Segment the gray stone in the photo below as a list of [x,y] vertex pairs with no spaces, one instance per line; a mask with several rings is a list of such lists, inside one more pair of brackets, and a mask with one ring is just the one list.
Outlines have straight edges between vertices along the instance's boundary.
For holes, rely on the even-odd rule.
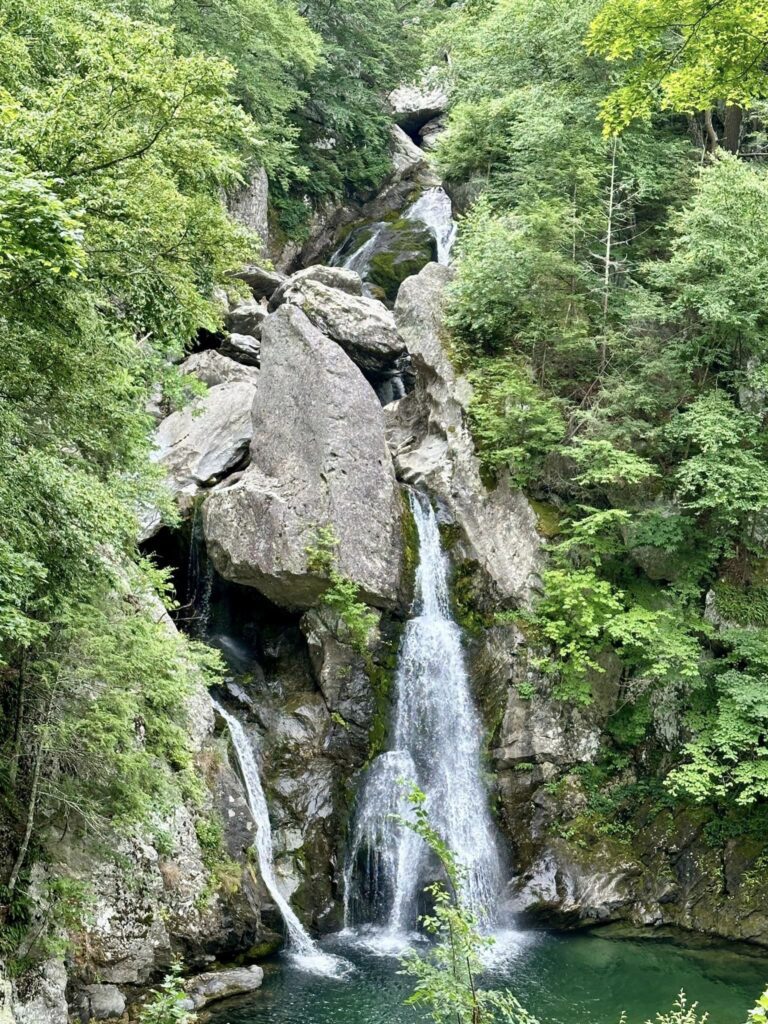
[[268,269],[258,265],[253,264],[247,266],[233,276],[245,281],[251,289],[253,298],[257,300],[270,297],[285,280],[285,275]]
[[156,448],[152,458],[165,469],[172,492],[176,494],[194,495],[202,488],[211,486],[241,465],[247,457],[253,433],[251,409],[257,389],[253,384],[242,383],[220,384],[179,412],[174,413],[162,422],[155,432]]
[[67,1024],[69,1018],[66,997],[67,974],[63,963],[59,960],[49,959],[34,966],[16,981],[14,988],[13,1014],[16,1024]]
[[209,387],[214,387],[221,384],[237,382],[244,382],[255,386],[258,380],[258,369],[252,366],[248,366],[231,359],[214,349],[210,349],[190,356],[178,367],[181,373],[193,376],[200,380]]
[[121,1018],[126,1010],[126,1001],[121,991],[116,985],[108,984],[88,985],[84,991],[88,1001],[89,1014],[92,1019],[103,1020]]
[[264,330],[261,378],[254,405],[254,441],[251,465],[236,486],[211,494],[202,510],[208,550],[219,572],[232,581],[257,588],[272,601],[285,607],[306,609],[314,605],[327,584],[324,575],[309,565],[308,551],[316,544],[318,527],[330,525],[338,539],[338,564],[341,571],[359,585],[365,600],[380,607],[396,606],[400,590],[402,551],[401,525],[402,505],[385,439],[382,411],[374,393],[359,370],[341,348],[319,332],[299,309],[288,303],[267,319]]
[[304,278],[285,290],[284,301],[299,307],[316,327],[343,348],[354,362],[364,370],[375,372],[390,368],[405,351],[405,346],[397,331],[392,313],[380,301],[340,291],[310,278]]
[[447,120],[445,117],[441,116],[430,121],[421,128],[419,132],[420,144],[425,150],[430,151],[436,147],[440,138],[446,130]]
[[421,82],[400,86],[389,95],[389,103],[398,124],[411,134],[415,134],[425,125],[445,112],[448,105],[448,95],[444,87],[436,81],[437,77],[436,69],[432,69],[424,77]]
[[241,189],[229,198],[227,205],[231,216],[240,225],[255,233],[260,239],[262,252],[266,254],[269,243],[268,207],[269,199],[269,181],[264,168],[258,168],[254,172],[249,182]]
[[360,277],[357,273],[338,267],[331,267],[323,265],[315,265],[293,274],[273,295],[269,302],[269,310],[274,312],[285,300],[286,293],[290,288],[299,287],[303,281],[316,281],[328,287],[333,288],[354,296],[363,296],[363,285]]
[[267,313],[265,305],[255,299],[251,299],[240,303],[227,313],[226,322],[230,331],[236,334],[251,336],[259,339],[261,326]]
[[417,378],[416,392],[386,407],[389,440],[398,474],[408,483],[424,486],[441,501],[444,514],[459,527],[464,538],[459,555],[478,564],[495,587],[497,598],[528,606],[540,586],[539,575],[542,564],[541,543],[536,528],[536,518],[523,494],[504,481],[490,491],[483,483],[466,415],[471,393],[470,383],[456,373],[441,342],[445,290],[452,277],[451,269],[430,263],[417,275],[402,283],[394,311],[397,328],[410,353]]
[[198,1010],[218,1000],[255,991],[263,984],[264,971],[257,964],[248,967],[205,973],[188,980],[185,986],[195,1009]]
[[261,342],[259,338],[252,335],[233,333],[224,340],[221,346],[221,353],[235,361],[248,365],[258,367],[260,363]]

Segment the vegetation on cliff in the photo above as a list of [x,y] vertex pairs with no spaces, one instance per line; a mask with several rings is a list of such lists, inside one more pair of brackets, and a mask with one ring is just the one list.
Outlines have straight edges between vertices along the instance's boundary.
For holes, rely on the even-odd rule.
[[450,318],[459,358],[476,384],[471,416],[484,465],[496,479],[506,473],[561,516],[542,602],[528,626],[532,638],[552,645],[554,656],[544,665],[562,698],[588,702],[600,652],[615,651],[621,660],[623,697],[632,707],[634,749],[654,747],[654,719],[674,720],[676,739],[657,743],[659,769],[678,798],[748,808],[735,816],[745,827],[768,795],[764,677],[768,634],[758,612],[766,568],[765,530],[768,496],[765,378],[768,178],[764,164],[765,10],[759,3],[619,3],[579,0],[566,8],[549,0],[501,0],[465,5],[446,17],[435,38],[450,54],[454,106],[437,157],[446,176],[479,196],[463,224]]

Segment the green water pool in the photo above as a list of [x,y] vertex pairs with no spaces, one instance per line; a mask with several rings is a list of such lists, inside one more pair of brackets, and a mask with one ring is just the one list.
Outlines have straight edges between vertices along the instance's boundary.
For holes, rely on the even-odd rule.
[[[536,931],[502,936],[485,982],[511,987],[523,1004],[545,1024],[617,1024],[622,1010],[626,1010],[629,1024],[641,1024],[663,1009],[669,1009],[681,988],[709,1014],[709,1024],[744,1024],[747,1010],[768,983],[768,957],[746,956],[724,947],[689,948],[661,940],[614,940],[588,935],[558,935]],[[412,1024],[423,1019],[423,1012],[402,1005],[409,992],[409,980],[398,973],[398,959],[373,952],[360,940],[337,937],[323,941],[323,948],[349,960],[354,969],[342,979],[317,976],[297,969],[286,956],[266,964],[264,988],[246,1000],[223,1008],[212,1017],[212,1024]]]

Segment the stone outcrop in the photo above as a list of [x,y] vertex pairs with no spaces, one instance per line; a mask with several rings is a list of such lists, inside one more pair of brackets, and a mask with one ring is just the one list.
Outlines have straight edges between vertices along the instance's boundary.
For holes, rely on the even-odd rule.
[[259,367],[260,363],[260,355],[261,349],[260,338],[249,334],[232,333],[225,338],[221,346],[221,353],[227,357],[246,365]]
[[314,605],[327,584],[323,575],[310,565],[309,550],[316,544],[319,527],[331,526],[338,540],[339,570],[358,584],[366,601],[382,607],[395,607],[400,595],[402,554],[401,499],[386,444],[381,406],[361,372],[338,345],[322,334],[294,304],[283,305],[264,324],[261,375],[253,410],[254,440],[251,465],[237,485],[210,495],[203,508],[205,536],[214,565],[225,578],[256,588],[281,607],[304,609]]
[[49,959],[37,964],[25,973],[12,987],[12,994],[10,1006],[6,1005],[6,1010],[10,1012],[13,1024],[68,1024],[69,1016],[66,996],[67,974],[63,962],[53,959]]
[[269,221],[268,217],[269,195],[269,183],[265,168],[257,168],[246,185],[228,198],[227,206],[230,214],[235,221],[257,235],[261,243],[262,250],[266,254],[269,244]]
[[348,294],[359,297],[363,295],[363,286],[362,281],[357,273],[337,267],[330,267],[322,265],[316,265],[295,273],[282,284],[272,296],[269,302],[269,310],[273,312],[286,300],[286,295],[289,290],[298,292],[304,283],[312,281]]
[[106,984],[93,984],[85,987],[82,992],[82,998],[81,1021],[119,1019],[125,1014],[126,1002],[124,995],[116,985]]
[[263,983],[264,972],[257,964],[248,967],[204,973],[188,980],[185,985],[192,1009],[199,1010],[216,1001],[238,995],[246,994],[257,990]]
[[406,482],[425,487],[439,499],[444,518],[459,527],[462,536],[458,557],[476,563],[493,585],[497,600],[528,606],[538,587],[542,560],[535,516],[523,494],[504,481],[491,491],[484,485],[465,414],[472,393],[468,382],[455,373],[441,340],[445,290],[451,278],[450,269],[430,263],[416,276],[407,280],[401,287],[395,309],[396,326],[411,356],[418,383],[414,392],[386,408],[388,435],[398,475]]
[[330,287],[318,280],[305,277],[288,286],[284,293],[282,301],[298,306],[320,331],[339,345],[362,370],[375,373],[391,368],[405,351],[405,346],[398,333],[392,313],[379,301]]
[[193,376],[200,380],[210,388],[223,384],[240,383],[246,383],[255,386],[258,379],[258,369],[252,366],[248,366],[231,359],[214,349],[210,349],[190,356],[178,367],[181,373]]
[[245,281],[250,288],[254,300],[268,299],[285,280],[285,275],[268,269],[259,265],[252,264],[247,266],[241,271],[234,275],[238,279]]
[[193,495],[223,479],[247,460],[253,433],[251,410],[257,390],[252,382],[241,381],[217,385],[186,407],[163,420],[157,429],[155,436],[156,449],[152,459],[165,469],[171,490],[176,494]]
[[444,87],[435,81],[436,77],[434,71],[420,82],[401,86],[389,94],[389,103],[398,125],[412,136],[416,135],[426,124],[437,118],[446,111],[448,104],[448,95]]
[[227,312],[226,319],[229,330],[234,333],[259,338],[262,323],[267,313],[265,306],[254,298],[239,303]]

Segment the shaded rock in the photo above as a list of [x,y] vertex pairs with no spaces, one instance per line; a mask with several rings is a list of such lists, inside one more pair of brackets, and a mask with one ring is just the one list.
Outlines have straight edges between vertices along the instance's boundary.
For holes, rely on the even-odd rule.
[[258,368],[251,366],[246,366],[227,357],[216,350],[212,349],[191,355],[179,367],[180,373],[191,375],[202,381],[210,388],[223,384],[237,382],[244,382],[255,386],[258,379]]
[[445,131],[447,124],[447,117],[441,116],[427,122],[419,131],[419,138],[422,148],[429,151],[435,148],[438,143],[440,137]]
[[249,265],[233,276],[245,281],[251,289],[253,298],[257,300],[270,297],[285,279],[285,275],[257,265]]
[[83,990],[86,998],[89,1019],[102,1020],[121,1018],[126,1008],[126,1001],[121,991],[116,985],[106,984],[89,985]]
[[402,129],[395,126],[392,130],[393,143],[392,154],[394,184],[403,180],[409,180],[424,176],[433,177],[425,154]]
[[254,298],[239,304],[227,313],[226,322],[231,333],[259,338],[262,323],[267,313],[265,306]]
[[267,253],[269,241],[268,210],[269,198],[269,181],[264,167],[256,169],[250,181],[241,189],[228,198],[227,205],[230,215],[237,223],[258,235],[261,242],[262,252]]
[[13,1015],[17,1024],[67,1024],[69,1018],[66,997],[67,974],[63,963],[58,960],[50,959],[36,965],[22,975],[14,985]]
[[339,345],[361,369],[372,372],[380,371],[392,366],[405,351],[405,346],[398,334],[392,314],[383,304],[375,300],[342,292],[314,280],[305,278],[287,289],[283,301],[299,307],[316,327]]
[[215,1001],[257,990],[263,983],[264,972],[257,964],[252,966],[202,974],[186,981],[185,987],[195,1010],[200,1009]]
[[446,90],[432,79],[436,77],[434,73],[430,76],[428,73],[421,82],[398,87],[389,95],[388,99],[397,124],[411,136],[415,135],[427,124],[445,112],[448,105],[448,96]]
[[161,423],[155,433],[156,449],[152,458],[165,469],[173,493],[190,495],[215,483],[237,468],[247,458],[253,433],[251,410],[257,389],[252,383],[239,382],[218,385],[183,409],[173,414]]
[[363,296],[363,285],[360,276],[354,271],[337,267],[321,265],[315,265],[295,273],[274,293],[269,303],[269,310],[274,311],[285,301],[286,293],[289,289],[300,286],[302,282],[315,281],[330,288],[334,288],[351,295],[358,296]]
[[221,353],[235,361],[248,365],[258,367],[260,363],[261,344],[259,338],[249,335],[233,333],[224,340],[221,346]]
[[254,437],[251,465],[237,485],[210,495],[202,510],[207,547],[218,571],[227,579],[256,588],[272,601],[287,608],[310,608],[327,586],[323,574],[309,566],[308,550],[316,544],[318,527],[330,525],[339,541],[338,568],[359,585],[366,601],[387,608],[397,604],[400,587],[402,552],[401,526],[402,506],[385,440],[382,410],[366,379],[341,348],[322,334],[295,305],[286,304],[265,322],[260,383],[254,405]]
[[540,585],[539,576],[542,563],[541,544],[536,528],[536,518],[523,494],[504,481],[491,491],[483,484],[471,434],[466,424],[466,411],[472,392],[467,381],[455,373],[441,341],[445,289],[453,274],[449,268],[432,263],[401,286],[395,308],[396,326],[411,355],[417,382],[415,392],[385,408],[389,441],[398,474],[406,482],[427,487],[440,500],[443,516],[460,528],[461,540],[456,556],[478,564],[495,589],[497,598],[528,606]]
[[344,626],[330,609],[322,608],[309,611],[302,620],[302,628],[306,636],[310,657],[316,680],[329,710],[341,716],[347,727],[355,727],[363,734],[367,734],[374,711],[374,698],[371,683],[362,656],[340,638],[344,637]]

